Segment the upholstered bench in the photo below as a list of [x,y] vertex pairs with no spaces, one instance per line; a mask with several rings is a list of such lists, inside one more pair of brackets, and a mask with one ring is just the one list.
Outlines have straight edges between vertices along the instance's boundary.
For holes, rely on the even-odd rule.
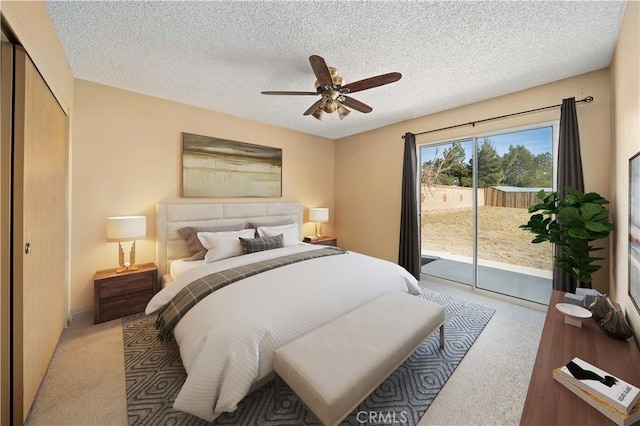
[[336,425],[349,414],[414,352],[430,334],[440,327],[440,347],[444,348],[444,310],[442,306],[419,297],[400,292],[393,292],[384,295],[332,322],[278,349],[274,354],[273,362],[275,374],[274,405],[278,407],[280,379],[284,380],[291,389],[313,414],[325,425]]

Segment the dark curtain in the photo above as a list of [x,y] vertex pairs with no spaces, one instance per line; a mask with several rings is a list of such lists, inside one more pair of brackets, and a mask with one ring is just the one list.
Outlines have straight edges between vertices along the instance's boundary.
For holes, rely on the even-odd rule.
[[[565,196],[565,187],[570,186],[584,193],[584,186],[577,116],[575,102],[575,98],[563,99],[561,108],[558,153],[558,168],[557,187],[561,198]],[[561,269],[554,266],[553,275],[553,289],[574,293],[578,283],[570,275]],[[554,249],[557,256],[561,253],[562,247],[557,245]]]
[[417,186],[417,159],[416,152],[415,135],[411,133],[406,133],[404,137],[405,144],[404,149],[402,188],[402,196],[398,264],[403,267],[417,279],[420,280],[420,227],[418,221]]

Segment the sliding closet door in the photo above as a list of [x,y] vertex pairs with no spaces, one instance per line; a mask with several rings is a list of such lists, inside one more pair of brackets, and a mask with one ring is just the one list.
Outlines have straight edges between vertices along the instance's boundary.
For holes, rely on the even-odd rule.
[[14,399],[14,422],[25,419],[27,415],[65,324],[66,314],[65,258],[66,238],[66,159],[67,117],[32,62],[21,47],[16,47],[15,63],[14,156],[14,273],[13,279],[14,303],[13,331],[14,371],[13,391]]
[[8,43],[4,43],[4,34],[0,55],[0,151],[0,425],[8,425],[10,420],[10,323],[10,286],[11,216],[11,141],[13,66],[13,46]]

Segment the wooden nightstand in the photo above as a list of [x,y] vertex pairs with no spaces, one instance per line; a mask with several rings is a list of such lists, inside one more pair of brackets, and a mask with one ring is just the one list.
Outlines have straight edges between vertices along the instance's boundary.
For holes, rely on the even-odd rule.
[[112,269],[97,271],[94,277],[94,324],[118,318],[143,311],[152,296],[160,290],[160,284],[157,278],[157,267],[152,262],[138,265],[138,270],[120,273],[116,273],[116,268]]
[[335,237],[323,236],[318,239],[313,241],[311,241],[306,239],[303,241],[312,244],[331,246],[337,246],[337,238]]

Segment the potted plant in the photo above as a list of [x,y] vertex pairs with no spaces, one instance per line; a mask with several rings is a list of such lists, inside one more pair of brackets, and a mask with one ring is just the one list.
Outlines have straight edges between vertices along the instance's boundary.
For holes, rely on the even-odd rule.
[[593,263],[604,258],[590,256],[592,252],[603,249],[599,247],[594,247],[590,242],[607,237],[615,228],[608,220],[609,211],[602,205],[609,204],[608,200],[593,192],[585,194],[569,186],[565,188],[566,195],[561,199],[558,190],[547,194],[543,189],[536,195],[541,202],[531,205],[528,209],[528,213],[534,213],[526,224],[519,227],[536,235],[531,243],[541,243],[547,241],[562,247],[554,257],[554,264],[564,270],[572,277],[578,281],[578,286],[591,287],[592,273],[601,269],[601,265]]

